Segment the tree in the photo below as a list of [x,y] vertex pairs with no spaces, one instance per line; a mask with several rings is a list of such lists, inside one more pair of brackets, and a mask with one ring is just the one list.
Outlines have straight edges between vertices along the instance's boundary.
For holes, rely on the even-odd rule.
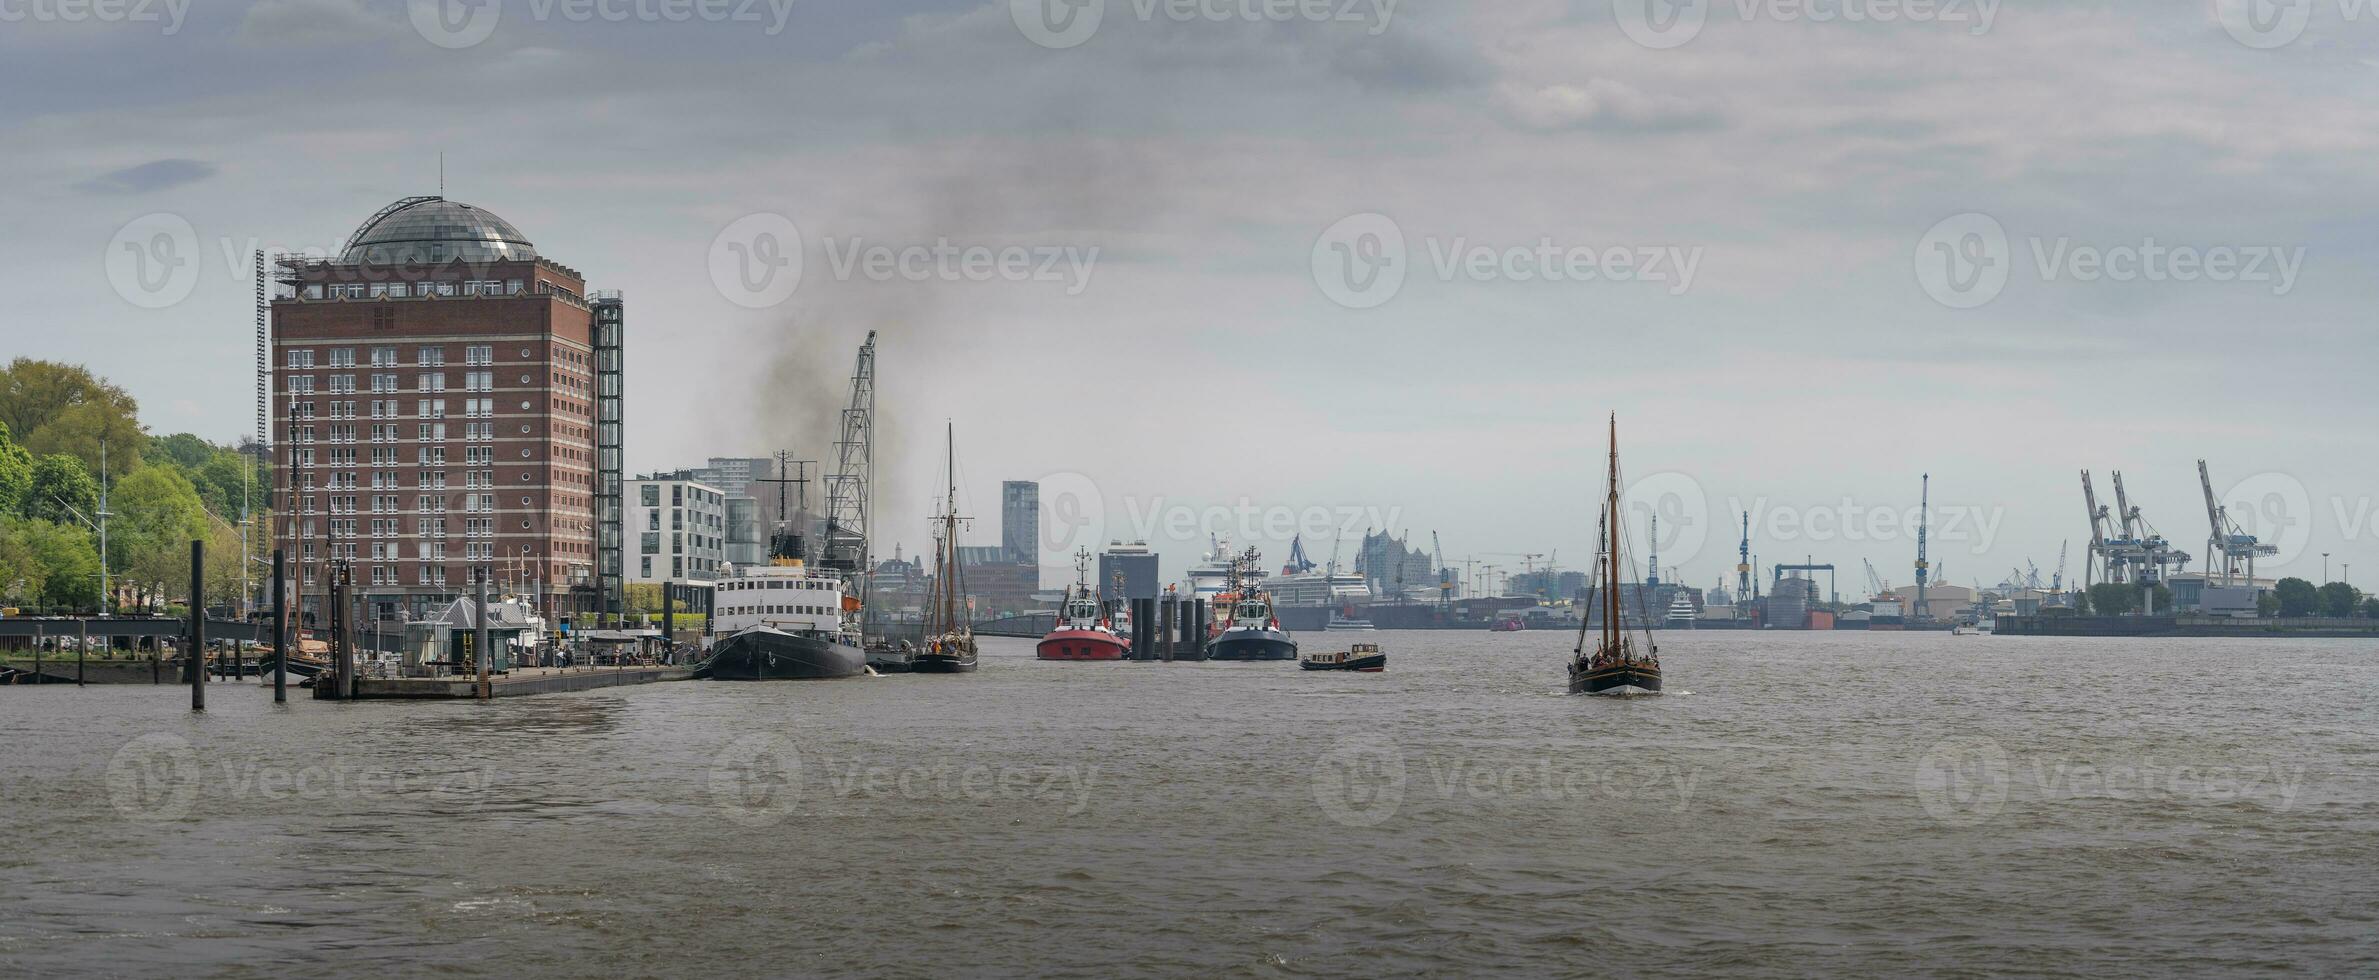
[[97,551],[93,538],[79,527],[28,518],[0,517],[0,590],[14,601],[50,608],[95,609],[98,604],[101,577]]
[[62,453],[39,457],[33,465],[21,509],[24,516],[60,523],[80,523],[85,519],[97,521],[99,486],[79,459]]
[[2318,589],[2320,615],[2340,618],[2351,617],[2362,598],[2351,585],[2343,582],[2329,582]]
[[2258,616],[2262,618],[2272,618],[2279,614],[2280,604],[2278,598],[2269,592],[2258,593],[2257,600]]
[[2087,595],[2090,608],[2096,611],[2097,616],[2118,616],[2130,614],[2138,607],[2138,591],[2133,585],[2119,583],[2098,583],[2091,586]]
[[190,541],[211,538],[212,525],[194,487],[176,468],[153,465],[136,470],[112,491],[110,509],[116,516],[111,526],[109,558],[125,584],[136,588],[145,599],[159,599],[171,588],[188,580]]
[[2319,606],[2318,590],[2307,580],[2296,577],[2285,577],[2276,582],[2274,593],[2278,600],[2278,615],[2285,617],[2296,617],[2312,615]]
[[137,419],[137,403],[128,393],[93,376],[87,368],[20,357],[0,371],[0,419],[26,448],[35,454],[66,453],[79,457],[93,473],[99,469],[102,442],[107,445],[110,473],[120,477],[139,466],[145,437]]
[[2372,596],[2365,599],[2363,610],[2363,614],[2366,618],[2379,619],[2379,596]]
[[14,441],[5,423],[0,423],[0,515],[21,514],[31,482],[34,459],[30,452]]

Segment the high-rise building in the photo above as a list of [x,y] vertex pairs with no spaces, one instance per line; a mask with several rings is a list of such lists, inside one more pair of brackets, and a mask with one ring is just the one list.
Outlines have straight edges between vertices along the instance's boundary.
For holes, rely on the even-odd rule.
[[764,490],[773,494],[773,488],[766,486],[755,488],[751,485],[756,481],[776,478],[776,460],[769,457],[711,457],[705,466],[687,470],[689,477],[715,488],[726,496],[759,498]]
[[623,540],[630,543],[627,581],[634,583],[709,581],[717,579],[720,565],[727,561],[728,498],[717,489],[687,478],[685,472],[654,475],[628,481]]
[[1040,513],[1037,481],[1005,481],[1002,486],[1002,545],[1012,563],[1038,566],[1040,561]]
[[421,615],[467,591],[477,575],[534,599],[546,615],[617,608],[622,305],[615,294],[590,294],[578,272],[544,257],[516,227],[490,212],[436,196],[397,200],[364,222],[334,258],[281,258],[270,308],[271,374],[280,540],[293,556],[305,615],[317,614],[331,562],[350,562],[354,584],[380,615]]

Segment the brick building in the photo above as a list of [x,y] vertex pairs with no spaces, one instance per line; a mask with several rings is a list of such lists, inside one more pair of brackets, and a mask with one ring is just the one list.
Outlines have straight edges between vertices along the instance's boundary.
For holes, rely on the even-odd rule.
[[515,227],[490,212],[433,196],[397,201],[363,223],[336,259],[289,257],[279,261],[270,325],[279,540],[292,557],[309,620],[318,613],[327,564],[345,560],[377,615],[417,617],[467,591],[480,573],[505,590],[533,597],[545,615],[617,610],[620,593],[620,396],[623,307],[616,294],[591,294],[578,272],[543,257]]

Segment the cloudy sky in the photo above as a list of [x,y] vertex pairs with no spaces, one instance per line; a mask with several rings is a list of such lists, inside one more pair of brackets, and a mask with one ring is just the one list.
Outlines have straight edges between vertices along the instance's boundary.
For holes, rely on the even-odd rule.
[[1155,536],[1175,568],[1205,541],[1181,522],[1221,509],[1273,559],[1299,523],[1443,533],[1446,555],[1517,566],[1526,551],[1589,556],[1605,414],[1616,411],[1635,499],[1664,514],[1662,562],[1703,586],[1732,571],[1737,510],[1753,509],[1761,560],[1828,560],[1906,583],[1914,546],[1899,517],[1933,474],[1936,557],[1954,583],[2000,578],[2087,537],[2076,471],[2120,469],[2149,522],[2196,554],[2208,530],[2194,463],[2311,578],[2327,553],[2379,581],[2371,214],[2379,194],[2379,8],[2312,3],[1811,0],[1422,2],[1222,0],[547,2],[268,0],[248,5],[144,0],[115,20],[29,0],[0,6],[1,215],[0,353],[84,362],[135,392],[152,427],[230,439],[251,428],[251,248],[332,249],[382,204],[435,191],[443,151],[449,196],[505,215],[549,255],[631,304],[629,465],[643,471],[786,447],[818,457],[858,338],[882,331],[882,543],[924,541],[944,419],[953,422],[976,539],[996,540],[997,481],[1037,477],[1091,526],[1045,536],[1059,553],[1090,537]]

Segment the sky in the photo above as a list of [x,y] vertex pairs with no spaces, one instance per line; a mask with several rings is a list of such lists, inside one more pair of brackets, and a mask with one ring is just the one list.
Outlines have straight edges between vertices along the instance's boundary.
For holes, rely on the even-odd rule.
[[1912,579],[1914,507],[1931,474],[1930,555],[1950,583],[1995,583],[2029,562],[2079,578],[2088,531],[2079,471],[2112,503],[2111,470],[2152,527],[2202,559],[2209,522],[2195,461],[2238,522],[2281,547],[2259,572],[2379,580],[2372,208],[2379,203],[2379,7],[2336,0],[2165,2],[1202,0],[720,0],[265,0],[251,4],[0,2],[2,355],[82,362],[135,394],[151,427],[229,441],[253,429],[252,249],[331,251],[380,206],[440,188],[508,218],[548,256],[629,303],[628,466],[639,473],[782,449],[823,459],[858,342],[879,331],[878,553],[925,543],[950,425],[971,541],[997,542],[1000,480],[1042,480],[1050,582],[1077,547],[1147,537],[1174,574],[1220,532],[1278,562],[1297,533],[1317,561],[1373,526],[1441,545],[1451,566],[1580,564],[1591,557],[1610,415],[1616,412],[1631,536],[1688,584],[1731,583],[1743,511],[1760,561],[1835,562],[1844,593]]

